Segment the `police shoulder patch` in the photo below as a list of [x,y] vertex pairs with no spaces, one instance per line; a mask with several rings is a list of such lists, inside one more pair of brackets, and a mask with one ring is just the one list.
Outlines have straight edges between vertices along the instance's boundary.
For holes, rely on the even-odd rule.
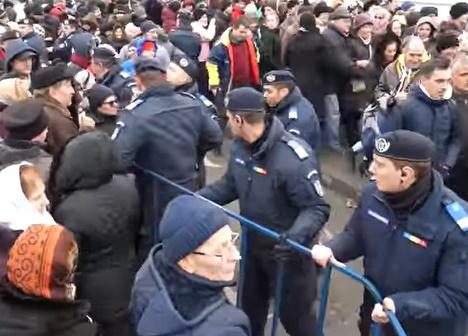
[[213,104],[208,98],[201,94],[198,94],[197,96],[202,103],[207,107],[209,107],[213,106]]
[[132,110],[145,101],[142,99],[138,99],[129,104],[125,107],[125,110]]
[[184,96],[189,97],[194,100],[196,100],[196,98],[193,94],[186,92],[180,92],[178,93]]
[[122,121],[118,121],[116,124],[116,127],[114,131],[111,136],[112,141],[113,140],[117,139],[118,136],[121,130],[125,125]]
[[289,110],[288,114],[288,118],[292,120],[297,120],[298,118],[298,113],[297,108],[296,106],[292,106]]
[[310,156],[309,155],[306,150],[297,140],[293,139],[287,141],[287,145],[293,150],[300,160],[303,160]]

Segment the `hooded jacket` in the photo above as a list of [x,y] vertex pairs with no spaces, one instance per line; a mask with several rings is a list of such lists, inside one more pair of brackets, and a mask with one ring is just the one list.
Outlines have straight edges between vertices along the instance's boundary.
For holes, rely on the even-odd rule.
[[[225,335],[246,336],[250,335],[249,321],[246,315],[240,310],[229,303],[222,291],[217,293],[217,297],[194,318],[189,320],[185,319],[176,309],[167,290],[167,285],[164,281],[162,275],[156,265],[156,258],[161,257],[162,245],[154,247],[145,263],[138,272],[132,294],[132,300],[131,305],[134,327],[137,336],[218,336]],[[206,287],[210,286],[210,282],[206,279]]]
[[11,71],[12,71],[11,61],[19,55],[25,52],[30,52],[34,54],[33,59],[33,70],[37,66],[39,58],[35,49],[31,47],[21,39],[17,39],[9,42],[6,49],[5,68],[5,74],[0,79],[1,80],[7,78],[17,77],[16,75],[12,75]]
[[49,183],[53,214],[59,222],[73,233],[77,241],[80,253],[76,278],[78,297],[90,301],[92,305],[91,316],[108,330],[103,335],[129,335],[128,305],[133,277],[133,267],[139,216],[139,204],[137,192],[132,179],[127,176],[114,174],[117,160],[111,140],[107,135],[101,132],[90,132],[77,137],[70,141],[56,159]]

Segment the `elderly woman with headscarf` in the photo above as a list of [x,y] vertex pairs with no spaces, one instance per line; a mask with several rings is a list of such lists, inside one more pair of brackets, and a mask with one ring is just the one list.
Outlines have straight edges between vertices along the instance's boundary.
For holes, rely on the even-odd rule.
[[54,225],[34,224],[21,234],[10,249],[7,265],[7,276],[2,285],[0,293],[0,334],[4,335],[27,336],[31,335],[40,336],[97,336],[97,328],[87,316],[89,304],[85,302],[75,300],[74,274],[78,255],[77,245],[72,233],[60,225]]

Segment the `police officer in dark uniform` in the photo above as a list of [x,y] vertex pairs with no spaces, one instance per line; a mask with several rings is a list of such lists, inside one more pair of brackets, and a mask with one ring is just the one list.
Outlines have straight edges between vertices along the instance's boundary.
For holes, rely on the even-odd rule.
[[123,71],[120,65],[119,65],[117,52],[109,45],[101,45],[93,51],[92,60],[92,66],[96,76],[97,83],[104,85],[112,89],[115,93],[120,106],[126,106],[138,96],[139,92],[133,79],[127,72]]
[[[222,134],[218,124],[205,113],[197,100],[191,95],[175,93],[172,85],[166,81],[166,68],[155,59],[138,59],[135,65],[136,75],[135,80],[139,88],[143,93],[127,107],[121,118],[117,123],[117,128],[113,134],[124,168],[131,169],[134,163],[143,168],[158,173],[191,190],[196,190],[198,185],[197,165],[199,153],[208,151],[221,142]],[[137,182],[143,204],[144,222],[141,232],[142,240],[138,249],[139,257],[146,258],[147,254],[157,237],[157,225],[167,204],[180,193],[177,189],[154,178],[149,175],[137,170]]]
[[361,309],[360,335],[368,335],[371,322],[382,323],[385,335],[394,335],[384,308],[394,311],[407,334],[413,336],[438,336],[443,335],[464,336],[463,324],[468,308],[468,204],[445,186],[439,173],[432,169],[431,159],[435,155],[433,143],[423,135],[405,130],[384,133],[375,141],[374,160],[369,169],[376,180],[364,188],[359,205],[343,232],[323,246],[313,246],[312,255],[316,262],[324,266],[332,257],[344,262],[364,256],[364,273],[376,286],[385,298],[382,304],[376,304],[366,291]]
[[[183,93],[195,97],[198,101],[207,115],[214,120],[217,121],[217,110],[214,104],[210,100],[200,93],[198,91],[198,86],[197,82],[199,71],[198,66],[194,61],[184,54],[175,55],[169,65],[167,71],[167,78],[168,82],[174,85],[177,92]],[[199,153],[198,171],[199,179],[199,188],[205,187],[206,181],[206,170],[204,160],[206,152]]]
[[320,143],[320,128],[319,121],[313,106],[302,94],[300,90],[295,83],[295,77],[290,71],[284,70],[274,70],[265,74],[263,80],[263,86],[265,98],[268,106],[268,112],[275,114],[282,123],[287,131],[305,140],[314,151],[318,154]]
[[[226,105],[229,131],[237,138],[233,144],[228,169],[223,178],[199,191],[201,195],[223,206],[239,198],[241,214],[248,218],[306,246],[312,246],[316,236],[328,219],[330,209],[323,197],[323,191],[320,183],[315,156],[309,146],[302,140],[285,131],[283,124],[274,116],[265,114],[264,96],[252,88],[242,87],[231,91],[227,96],[228,101]],[[264,328],[267,317],[269,300],[272,296],[278,263],[283,263],[285,271],[280,313],[280,319],[289,334],[293,336],[313,335],[315,327],[314,301],[316,297],[316,266],[307,258],[295,253],[280,243],[249,230],[247,236],[248,253],[246,259],[245,285],[242,300],[242,307],[251,320],[252,336],[264,335]]]

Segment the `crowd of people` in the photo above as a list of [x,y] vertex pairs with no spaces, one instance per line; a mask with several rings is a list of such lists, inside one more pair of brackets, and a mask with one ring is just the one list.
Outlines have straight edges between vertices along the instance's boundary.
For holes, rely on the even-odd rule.
[[[3,0],[0,9],[0,335],[67,335],[94,336],[205,335],[264,336],[270,300],[277,284],[282,298],[278,317],[291,336],[312,335],[316,329],[317,267],[364,257],[364,272],[386,298],[380,303],[364,292],[359,325],[360,335],[368,335],[372,323],[382,324],[385,335],[393,335],[386,312],[393,311],[410,336],[464,335],[467,328],[468,304],[468,186],[465,176],[468,169],[468,2],[453,3],[448,18],[440,17],[436,7],[417,7],[411,1],[185,0]],[[331,212],[321,182],[320,152],[335,151],[349,159],[351,168],[371,177],[345,230],[329,241],[318,241]],[[248,254],[243,256],[245,280],[237,308],[227,298],[223,289],[235,285],[236,266],[241,257],[236,246],[237,237],[222,209],[202,198],[222,206],[238,199],[241,215],[281,234],[277,241],[252,230],[246,230]],[[228,163],[223,177],[206,186],[208,153],[214,157],[225,157]],[[301,255],[287,243],[292,240],[311,249],[311,256]],[[161,176],[196,194],[186,196]],[[278,270],[284,270],[283,281],[278,281]],[[228,136],[234,141],[222,146]]]

